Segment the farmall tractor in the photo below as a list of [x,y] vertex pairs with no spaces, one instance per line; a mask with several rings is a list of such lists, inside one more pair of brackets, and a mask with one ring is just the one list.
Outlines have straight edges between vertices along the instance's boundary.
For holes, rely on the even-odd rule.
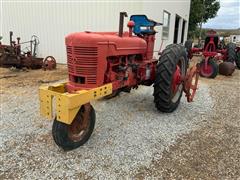
[[[236,47],[236,44],[232,43],[227,44],[226,48],[221,42],[219,37],[216,32],[217,31],[211,30],[207,32],[207,35],[204,44],[205,45],[201,48],[192,48],[192,42],[190,41],[186,41],[185,46],[188,52],[188,58],[192,60],[193,54],[197,53],[202,55],[202,60],[200,63],[200,75],[203,77],[211,78],[215,78],[217,76],[218,72],[224,75],[231,75],[233,72],[235,68],[234,63],[240,70],[240,47]],[[224,62],[220,64],[217,62],[222,62],[223,61]]]
[[105,97],[109,98],[115,96],[121,91],[126,92],[141,85],[151,86],[153,83],[154,91],[153,95],[156,108],[160,111],[169,113],[173,111],[178,107],[183,91],[185,92],[188,102],[192,101],[197,88],[198,80],[198,73],[196,65],[188,70],[188,60],[186,50],[182,45],[174,44],[167,46],[165,50],[161,53],[161,57],[157,59],[153,57],[155,37],[156,32],[153,28],[161,24],[149,19],[144,15],[132,15],[128,24],[129,32],[123,32],[123,26],[124,16],[128,15],[124,12],[120,12],[120,19],[119,32],[79,32],[70,34],[65,38],[69,78],[69,82],[48,86],[42,86],[39,90],[41,114],[50,119],[55,117],[52,128],[52,133],[55,143],[65,150],[70,150],[78,147],[84,144],[89,138],[93,131],[95,123],[95,111],[89,101]]

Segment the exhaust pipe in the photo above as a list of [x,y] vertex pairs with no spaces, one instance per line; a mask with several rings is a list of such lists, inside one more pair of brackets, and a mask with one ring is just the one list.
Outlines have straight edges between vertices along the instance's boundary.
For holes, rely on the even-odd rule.
[[9,32],[10,38],[10,45],[12,48],[12,40],[13,32],[11,31]]
[[122,37],[123,33],[124,17],[128,17],[127,14],[127,12],[120,12],[119,26],[119,37]]

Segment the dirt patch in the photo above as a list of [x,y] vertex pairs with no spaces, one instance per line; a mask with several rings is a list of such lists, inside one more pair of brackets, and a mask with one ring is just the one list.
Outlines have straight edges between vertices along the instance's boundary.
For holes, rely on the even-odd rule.
[[0,90],[0,94],[14,93],[18,90],[15,88],[20,88],[22,87],[29,86],[29,90],[31,90],[31,86],[38,86],[45,83],[49,83],[68,78],[67,67],[68,66],[64,65],[58,64],[56,70],[48,71],[44,71],[41,69],[35,70],[25,69],[5,68],[0,68],[0,83],[1,87]]

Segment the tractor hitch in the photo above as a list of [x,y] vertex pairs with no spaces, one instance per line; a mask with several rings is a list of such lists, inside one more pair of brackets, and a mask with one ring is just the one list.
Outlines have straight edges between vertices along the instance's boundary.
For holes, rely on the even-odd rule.
[[188,70],[186,75],[183,81],[183,89],[188,102],[192,102],[196,92],[199,78],[200,66],[198,63],[197,65],[196,65],[192,67]]
[[39,88],[40,110],[41,115],[49,119],[54,119],[52,118],[56,117],[56,120],[66,124],[71,124],[78,112],[82,105],[88,104],[91,100],[95,100],[108,95],[112,94],[112,83],[106,84],[102,86],[88,90],[80,90],[73,93],[69,93],[66,89],[66,84],[68,83],[59,83],[61,84],[56,84],[49,86],[42,86]]

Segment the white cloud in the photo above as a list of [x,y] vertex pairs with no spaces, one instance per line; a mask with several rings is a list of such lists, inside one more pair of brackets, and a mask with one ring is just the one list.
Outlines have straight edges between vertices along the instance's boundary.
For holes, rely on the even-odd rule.
[[240,28],[240,1],[238,0],[220,0],[220,6],[221,6],[218,12],[216,17],[214,19],[210,19],[207,23],[203,24],[203,27],[207,28],[226,29],[233,29]]

